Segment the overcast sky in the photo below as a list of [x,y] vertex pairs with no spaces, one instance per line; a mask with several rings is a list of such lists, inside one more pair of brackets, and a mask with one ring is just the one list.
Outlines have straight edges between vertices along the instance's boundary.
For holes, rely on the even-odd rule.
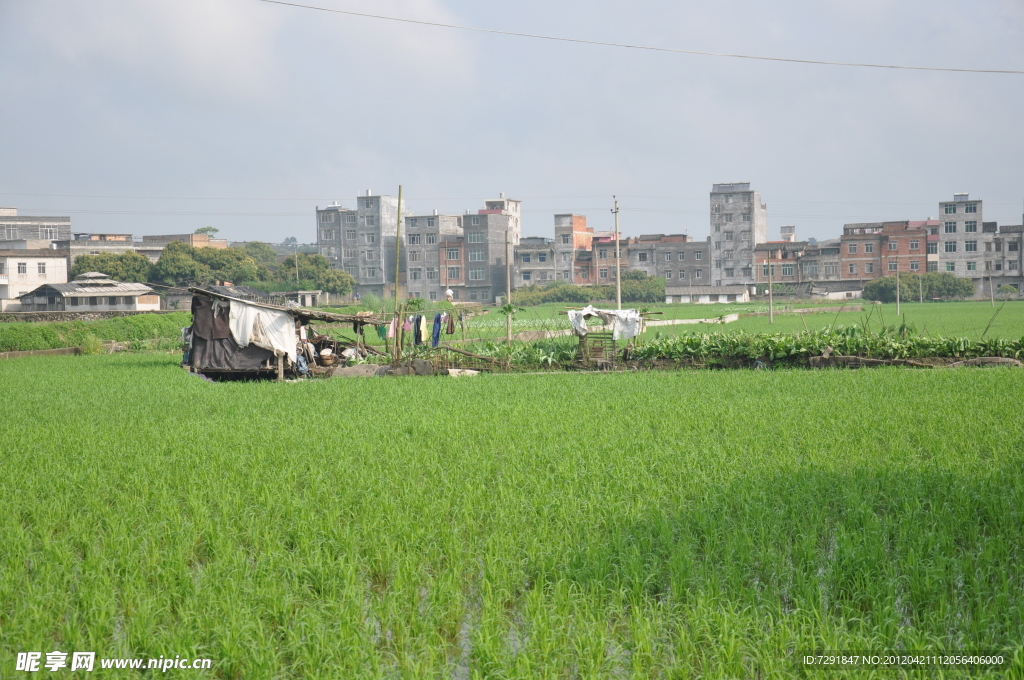
[[[708,194],[713,182],[750,181],[768,205],[769,238],[777,238],[779,225],[796,224],[799,238],[837,236],[845,222],[937,216],[937,203],[960,191],[984,199],[984,219],[1018,225],[1024,199],[1024,75],[957,74],[791,64],[650,52],[474,33],[347,16],[241,0],[0,0],[0,205],[16,206],[24,214],[71,214],[73,230],[143,233],[185,233],[210,224],[231,240],[314,240],[314,207],[336,200],[349,208],[364,190],[393,195],[402,183],[411,211],[463,212],[502,192],[524,201],[524,235],[553,236],[553,213],[582,212],[596,229],[610,229],[612,194],[620,196],[623,233],[708,233]],[[685,49],[837,61],[1024,70],[1024,4],[1019,0],[722,1],[523,0],[502,3],[461,0],[300,0],[305,4],[495,29]]]

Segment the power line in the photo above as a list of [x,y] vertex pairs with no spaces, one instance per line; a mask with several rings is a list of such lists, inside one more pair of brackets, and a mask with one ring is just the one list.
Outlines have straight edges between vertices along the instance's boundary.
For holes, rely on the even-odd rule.
[[1024,75],[1024,71],[1018,70],[953,68],[829,61],[711,52],[629,44],[516,32],[465,26],[342,10],[302,4],[280,0],[257,0],[265,3],[373,19],[475,32],[572,43],[671,53],[754,60],[819,65],[943,72],[1005,74]]

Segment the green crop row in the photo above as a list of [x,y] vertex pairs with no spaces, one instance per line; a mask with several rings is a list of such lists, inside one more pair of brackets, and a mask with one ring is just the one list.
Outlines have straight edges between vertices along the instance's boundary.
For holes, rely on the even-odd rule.
[[90,339],[121,342],[154,340],[155,339],[172,340],[180,337],[181,328],[191,324],[191,315],[188,311],[166,314],[143,314],[92,321],[49,322],[29,323],[18,322],[10,323],[0,323],[0,351],[40,350],[82,346]]

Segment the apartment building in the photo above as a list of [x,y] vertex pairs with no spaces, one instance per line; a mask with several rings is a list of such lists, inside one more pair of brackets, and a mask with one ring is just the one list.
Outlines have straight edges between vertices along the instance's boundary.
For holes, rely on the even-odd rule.
[[751,284],[755,282],[753,270],[756,244],[767,242],[767,207],[761,200],[760,192],[750,190],[750,182],[714,184],[710,196],[711,248],[711,281],[714,286]]
[[0,311],[21,311],[21,296],[45,284],[61,284],[67,282],[67,252],[53,249],[31,249],[23,248],[7,250],[0,247]]
[[514,287],[521,287],[531,285],[545,285],[559,278],[564,278],[556,260],[557,254],[555,246],[555,239],[539,237],[522,237],[514,255]]
[[[461,268],[463,243],[461,239],[463,218],[456,215],[442,215],[436,212],[432,215],[404,217],[404,236],[406,271],[406,288],[408,297],[435,300],[443,300],[446,286],[462,279],[462,272],[448,271],[448,255],[454,255],[450,266]],[[458,253],[449,253],[449,247],[457,247]]]
[[938,257],[937,268],[941,271],[953,273],[960,277],[972,279],[979,295],[989,295],[987,278],[992,277],[992,286],[997,287],[1006,283],[1020,288],[1023,283],[1021,277],[1021,234],[1016,225],[1004,226],[1001,230],[996,222],[985,222],[983,216],[983,200],[972,199],[968,193],[956,193],[951,201],[939,201],[939,219],[941,226],[937,231],[936,248]]
[[[348,271],[357,282],[356,291],[361,294],[374,294],[382,296],[393,293],[395,273],[395,240],[398,229],[399,202],[397,198],[385,195],[374,195],[371,190],[366,190],[365,195],[356,197],[356,209],[345,209],[336,203],[316,210],[318,252],[328,258],[332,267]],[[399,264],[400,279],[405,272],[405,259],[402,255]]]
[[71,219],[67,216],[19,216],[16,208],[0,208],[0,249],[38,249],[51,248],[54,241],[66,241],[71,239]]
[[691,286],[710,286],[711,240],[695,241],[691,236],[684,234],[653,234],[629,239],[626,256],[631,269],[642,271],[649,276],[666,278],[666,287]]
[[927,255],[930,231],[938,226],[934,221],[903,221],[846,224],[841,238],[840,271],[842,279],[863,281],[894,274],[898,271],[921,273],[927,271]]

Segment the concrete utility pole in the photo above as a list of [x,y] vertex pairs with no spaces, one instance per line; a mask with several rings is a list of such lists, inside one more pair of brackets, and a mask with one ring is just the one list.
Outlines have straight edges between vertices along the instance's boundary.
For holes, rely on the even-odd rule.
[[619,214],[618,200],[614,200],[614,209],[613,209],[615,224],[615,247],[616,269],[616,295],[617,309],[621,311],[621,275],[620,252]]
[[988,269],[989,279],[990,296],[991,306],[994,307],[994,296],[993,275],[992,262],[987,262],[986,264]]
[[774,324],[773,296],[772,279],[772,273],[773,265],[770,264],[771,258],[771,252],[769,249],[769,258],[764,262],[768,272],[769,312],[769,323]]
[[400,263],[401,230],[402,210],[402,199],[403,189],[400,184],[398,192],[398,199],[395,248],[395,256],[396,260],[395,267],[394,292],[395,297],[394,308],[397,314],[399,307],[399,285]]
[[[511,241],[510,230],[506,229],[505,251],[506,269],[506,304],[511,306],[511,294],[512,290],[511,279]],[[512,315],[510,313],[506,315],[506,339],[509,346],[511,345],[512,337]]]
[[897,265],[895,277],[896,285],[896,314],[898,318],[900,314],[900,291],[899,268],[899,260],[897,254],[896,259]]

